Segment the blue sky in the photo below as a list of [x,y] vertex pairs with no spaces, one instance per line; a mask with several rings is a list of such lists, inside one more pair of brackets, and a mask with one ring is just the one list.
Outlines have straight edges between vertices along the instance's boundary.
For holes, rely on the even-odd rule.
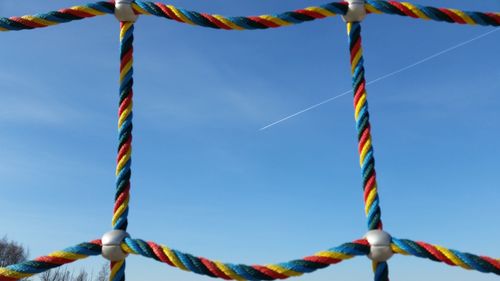
[[[203,29],[143,15],[136,24],[133,179],[129,231],[133,237],[154,241],[190,253],[233,263],[273,263],[297,258],[361,237],[366,229],[351,95],[347,95],[261,132],[261,127],[350,89],[351,83],[345,26],[339,17],[274,30],[234,32]],[[96,238],[109,230],[114,192],[114,170],[117,144],[116,117],[118,98],[118,23],[112,16],[106,16],[39,30],[1,33],[0,95],[3,105],[0,111],[0,232],[28,246],[33,257]],[[500,202],[499,170],[500,94],[500,33],[496,32],[369,87],[368,91],[383,220],[386,230],[396,237],[420,240],[482,255],[500,256],[498,209]],[[491,30],[487,27],[453,25],[392,16],[368,16],[363,25],[367,80],[372,80]],[[392,280],[497,280],[497,276],[471,272],[412,257],[395,256],[389,263]],[[279,12],[325,3],[319,0],[299,1],[178,1],[168,3],[193,10],[228,15],[250,15]],[[209,280],[144,258],[130,257],[127,270],[128,280]],[[372,276],[368,259],[358,258],[304,277],[299,280],[370,280]],[[1,0],[0,16],[32,14],[80,4],[88,1],[21,1]],[[483,11],[500,11],[499,1],[441,1],[419,0],[419,4]],[[73,267],[94,268],[103,261],[94,257]]]

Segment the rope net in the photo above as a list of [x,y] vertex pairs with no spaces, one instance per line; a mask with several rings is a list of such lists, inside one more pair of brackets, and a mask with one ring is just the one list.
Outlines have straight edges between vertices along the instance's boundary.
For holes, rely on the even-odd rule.
[[[300,276],[358,256],[366,256],[370,254],[370,244],[367,239],[359,239],[303,258],[277,264],[259,265],[249,265],[226,263],[215,261],[174,250],[160,244],[126,237],[119,246],[124,253],[144,256],[180,269],[207,276],[229,280],[274,280]],[[368,106],[360,22],[347,22],[347,28],[353,87],[354,113],[358,138],[358,149],[363,185],[365,208],[368,230],[382,230],[381,210],[376,178],[375,163]],[[131,6],[136,15],[151,15],[192,25],[227,30],[248,30],[276,28],[339,15],[347,15],[349,8],[347,2],[337,2],[271,15],[228,17],[191,11],[160,3],[134,1]],[[112,219],[112,229],[127,231],[130,189],[132,142],[133,68],[133,38],[134,24],[130,22],[120,22],[120,76],[118,123],[119,139],[116,172],[116,193]],[[489,26],[500,26],[500,12],[478,12],[423,6],[405,2],[367,0],[364,6],[367,13],[397,15],[420,19],[462,24]],[[466,253],[427,243],[391,237],[389,248],[394,254],[409,255],[485,273],[500,275],[500,259]],[[13,281],[28,277],[85,258],[102,254],[103,244],[101,240],[93,240],[28,261],[0,268],[0,281]],[[115,14],[115,1],[100,2],[63,9],[42,14],[5,18],[0,18],[0,31],[11,31],[41,28],[107,14]],[[111,262],[110,281],[125,281],[125,259]],[[373,261],[374,281],[389,281],[389,275],[387,261]]]

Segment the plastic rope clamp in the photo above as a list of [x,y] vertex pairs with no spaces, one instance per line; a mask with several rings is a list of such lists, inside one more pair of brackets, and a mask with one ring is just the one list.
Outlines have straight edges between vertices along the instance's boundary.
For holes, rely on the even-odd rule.
[[114,230],[104,234],[101,240],[102,242],[102,256],[106,259],[110,261],[120,261],[125,259],[129,255],[126,253],[122,250],[121,245],[125,238],[130,237],[128,233],[122,230]]
[[132,5],[133,0],[116,0],[115,3],[115,16],[119,21],[124,22],[134,22],[137,20],[138,16],[134,11],[132,8],[131,3]]
[[347,0],[345,1],[349,3],[348,8],[346,15],[342,16],[343,20],[346,22],[360,22],[366,17],[365,0]]
[[370,246],[370,251],[367,257],[373,261],[380,262],[384,262],[388,260],[392,257],[394,253],[391,248],[391,244],[392,238],[387,232],[380,230],[372,230],[367,233],[364,237],[368,242]]

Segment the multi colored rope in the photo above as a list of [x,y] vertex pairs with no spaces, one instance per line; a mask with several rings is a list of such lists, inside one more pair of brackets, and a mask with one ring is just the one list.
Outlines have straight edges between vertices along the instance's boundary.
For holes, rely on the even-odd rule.
[[[132,144],[132,131],[133,127],[132,120],[133,114],[132,110],[133,104],[133,37],[134,24],[131,22],[120,22],[120,79],[118,121],[119,140],[116,173],[116,193],[112,225],[114,229],[126,231],[128,224],[128,216],[130,192],[131,164]],[[125,271],[125,260],[111,263],[111,281],[121,281],[125,280],[124,269]]]
[[61,251],[54,252],[46,256],[39,257],[31,261],[28,261],[13,265],[8,266],[4,268],[0,268],[0,281],[14,281],[22,278],[26,278],[45,271],[91,256],[96,256],[101,254],[101,240],[94,240],[87,243],[82,243],[73,247],[67,248]]
[[100,1],[100,2],[58,10],[59,11],[52,11],[47,13],[17,17],[4,18],[0,17],[0,31],[13,31],[29,29],[41,28],[69,22],[76,20],[80,20],[85,18],[89,18],[101,15],[110,14],[114,14],[114,4],[109,2]]
[[132,124],[133,88],[133,32],[134,28],[133,23],[123,22],[120,25],[120,79],[118,121],[119,140],[116,171],[116,191],[114,211],[112,225],[114,229],[126,230],[128,223],[127,219],[129,198],[131,170],[132,136]]
[[410,255],[428,259],[439,262],[443,262],[452,266],[458,266],[465,269],[472,270],[476,270],[485,273],[493,273],[500,276],[500,259],[496,259],[484,256],[478,256],[473,254],[460,252],[455,250],[448,249],[443,247],[422,242],[417,242],[409,240],[393,238],[391,246],[393,252],[404,255]]
[[126,238],[121,248],[126,252],[132,254],[141,255],[181,269],[203,275],[229,280],[273,280],[299,276],[305,273],[310,273],[315,271],[354,257],[359,256],[367,255],[369,251],[369,246],[366,240],[357,240],[350,243],[346,243],[334,248],[320,252],[305,258],[277,264],[261,265],[249,265],[222,263],[217,261],[212,261],[201,257],[197,257],[171,249],[165,246],[159,245],[153,242],[147,242],[137,239]]
[[[298,276],[315,271],[351,258],[355,256],[367,255],[369,251],[369,246],[366,240],[359,240],[341,245],[305,258],[284,263],[264,266],[252,265],[254,266],[229,264],[213,261],[183,253],[158,244],[137,239],[126,238],[121,248],[127,253],[141,255],[187,271],[228,280],[272,280]],[[466,253],[422,242],[417,242],[405,239],[398,239],[393,237],[391,247],[396,254],[410,255],[448,264],[452,266],[458,266],[468,270],[475,270],[485,273],[500,275],[500,259]],[[29,261],[0,268],[0,281],[13,281],[29,277],[41,272],[91,256],[101,255],[101,240],[95,240],[90,242],[81,244]]]
[[160,3],[146,2],[141,2],[137,1],[133,6],[134,10],[139,14],[149,15],[153,15],[184,23],[217,29],[234,30],[247,30],[264,29],[281,27],[334,16],[347,14],[347,3],[343,2],[325,4],[317,7],[310,7],[294,11],[286,12],[275,15],[267,15],[244,17],[226,17],[219,15],[213,15],[191,11]]
[[[258,29],[275,28],[338,15],[345,15],[347,11],[347,2],[335,2],[315,7],[309,7],[304,9],[273,15],[266,15],[251,17],[226,17],[218,15],[212,15],[191,11],[160,3],[144,2],[138,2],[134,6],[135,11],[139,14],[158,16],[184,23],[201,26],[219,29],[234,30],[251,30]],[[493,26],[500,26],[500,13],[496,12],[485,12],[463,11],[455,9],[429,7],[402,2],[375,0],[368,0],[365,7],[369,13],[381,13],[392,14],[416,18],[462,24]]]
[[[282,27],[337,15],[346,15],[348,5],[344,2],[333,2],[328,4],[286,12],[275,15],[266,15],[241,17],[227,17],[191,11],[160,3],[136,1],[133,6],[136,13],[144,15],[153,15],[184,23],[217,29],[234,30],[250,30]],[[369,13],[398,15],[429,20],[442,21],[452,23],[491,26],[500,26],[500,12],[486,12],[464,11],[447,8],[438,8],[418,5],[406,2],[374,0],[367,0],[366,8]],[[0,31],[7,31],[40,28],[96,16],[115,13],[113,1],[107,2],[101,1],[95,3],[63,9],[42,14],[21,16],[23,17],[0,18]]]
[[[382,229],[381,213],[377,186],[374,155],[373,150],[367,98],[363,53],[361,35],[361,26],[359,22],[348,22],[347,25],[349,42],[351,69],[353,78],[354,105],[356,126],[358,134],[358,151],[360,158],[360,163],[363,180],[365,211],[369,230]],[[388,281],[388,266],[386,262],[382,262],[378,263],[374,262],[375,281]]]
[[[187,271],[228,280],[273,280],[302,275],[357,256],[370,254],[370,246],[365,239],[354,241],[305,258],[284,263],[265,265],[247,265],[222,263],[180,252],[158,244],[137,239],[125,238],[122,248],[125,252],[145,256]],[[119,140],[116,173],[116,192],[112,223],[114,229],[126,231],[128,224],[128,214],[130,191],[132,140],[133,54],[133,35],[134,25],[130,22],[120,22],[120,97],[118,119]],[[225,17],[194,12],[159,3],[136,1],[132,6],[136,14],[153,15],[193,25],[228,30],[248,30],[274,28],[286,26],[347,13],[348,5],[344,2],[332,3],[274,15],[266,15],[250,17]],[[348,30],[353,80],[355,116],[358,133],[358,145],[363,181],[365,208],[369,230],[382,229],[381,212],[380,210],[368,109],[361,40],[361,28],[358,22],[348,23]],[[500,13],[467,12],[454,9],[427,7],[404,2],[368,0],[365,7],[369,13],[384,13],[452,23],[492,26],[500,26]],[[393,238],[391,246],[392,251],[400,254],[421,257],[468,269],[500,275],[500,260],[456,251],[425,243]],[[0,18],[0,31],[18,30],[40,28],[96,16],[115,13],[114,1],[101,2],[31,16]],[[99,239],[29,261],[0,268],[0,281],[12,281],[27,277],[93,255],[100,255],[103,248]],[[111,263],[110,281],[125,281],[125,260]],[[386,262],[374,262],[375,281],[388,281],[388,266]]]
[[353,78],[354,104],[356,127],[358,134],[358,152],[360,156],[360,163],[363,179],[363,184],[365,208],[365,213],[367,217],[368,225],[368,230],[382,229],[381,213],[379,202],[374,159],[370,124],[369,117],[366,87],[363,52],[361,40],[361,27],[359,23],[347,23],[348,29],[351,69]]
[[500,26],[500,12],[485,12],[463,11],[455,9],[445,8],[438,8],[414,4],[406,2],[387,1],[377,0],[366,0],[367,4],[364,6],[369,13],[386,14],[405,16],[427,20],[431,20],[452,23],[489,26]]

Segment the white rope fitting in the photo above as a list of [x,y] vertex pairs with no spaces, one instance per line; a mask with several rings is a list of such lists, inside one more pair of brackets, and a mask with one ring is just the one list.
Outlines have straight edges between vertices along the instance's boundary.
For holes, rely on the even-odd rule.
[[119,21],[124,22],[135,22],[139,16],[134,13],[134,12],[131,5],[133,1],[134,0],[116,0],[115,3],[115,16]]
[[121,245],[125,238],[130,237],[128,233],[122,230],[114,230],[104,234],[101,240],[102,242],[102,256],[106,259],[110,261],[120,261],[125,259],[129,255],[126,253],[122,250]]
[[388,260],[392,257],[394,253],[391,248],[391,244],[392,238],[387,232],[380,230],[372,230],[367,232],[367,233],[364,237],[368,242],[370,246],[370,251],[367,257],[373,261],[380,262],[384,262]]
[[345,22],[360,22],[366,17],[365,0],[347,0],[345,1],[349,3],[348,8],[347,14],[343,16],[342,17]]

